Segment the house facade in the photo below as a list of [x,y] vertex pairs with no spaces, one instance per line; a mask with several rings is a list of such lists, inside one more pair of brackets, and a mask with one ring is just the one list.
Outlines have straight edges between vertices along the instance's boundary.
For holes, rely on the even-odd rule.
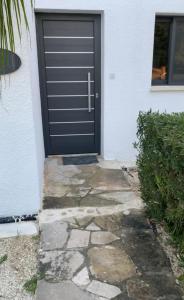
[[182,0],[153,1],[139,0],[95,0],[91,1],[79,0],[35,0],[35,12],[31,11],[29,4],[27,6],[30,28],[30,33],[23,29],[21,43],[17,34],[17,43],[16,52],[21,60],[21,67],[14,73],[1,77],[0,118],[0,138],[1,142],[0,153],[0,217],[7,216],[39,213],[41,206],[45,155],[53,155],[93,153],[101,154],[104,159],[111,160],[119,160],[132,164],[136,161],[136,153],[132,143],[136,140],[136,120],[140,110],[155,110],[171,112],[184,111],[184,69],[182,64],[184,60],[184,39],[182,35],[184,31],[184,4]]

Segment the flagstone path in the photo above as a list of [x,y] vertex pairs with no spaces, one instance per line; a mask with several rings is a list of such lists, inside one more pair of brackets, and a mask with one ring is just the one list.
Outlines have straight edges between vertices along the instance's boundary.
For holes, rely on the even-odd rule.
[[142,200],[134,193],[123,175],[121,167],[118,163],[101,162],[95,165],[81,166],[63,166],[61,158],[47,159],[45,179],[45,185],[44,208],[39,217],[41,233],[41,242],[39,254],[39,264],[40,272],[44,278],[38,284],[36,300],[103,300],[107,299],[124,300],[182,300],[182,295],[173,275],[169,261],[146,220]]

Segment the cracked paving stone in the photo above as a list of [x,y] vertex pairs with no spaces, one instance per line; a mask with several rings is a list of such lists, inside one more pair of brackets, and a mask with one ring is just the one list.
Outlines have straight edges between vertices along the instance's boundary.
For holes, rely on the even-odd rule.
[[86,228],[86,230],[91,231],[101,231],[101,228],[96,225],[95,223],[93,223],[89,224]]
[[56,300],[99,300],[99,298],[92,294],[88,293],[88,292],[83,290],[78,287],[73,283],[69,281],[65,281],[61,283],[50,283],[43,280],[39,282],[38,283],[38,288],[36,294],[36,300],[51,300],[49,299]]
[[89,284],[90,282],[90,280],[88,270],[85,266],[78,274],[77,272],[77,275],[73,277],[72,281],[78,286],[85,286]]
[[58,249],[62,249],[64,246],[66,242],[68,237],[68,233],[67,230],[68,226],[66,223],[58,222],[52,222],[54,223],[47,224],[43,224],[41,227],[41,248],[45,251]]
[[117,287],[112,285],[106,284],[108,283],[103,283],[99,281],[95,280],[93,280],[89,285],[86,290],[96,295],[107,298],[108,299],[112,299],[121,294],[121,290]]
[[40,272],[44,274],[45,274],[46,279],[55,281],[58,280],[65,280],[72,279],[74,275],[77,271],[82,265],[84,261],[84,257],[80,252],[76,251],[50,251],[48,252],[44,252],[42,257],[41,255],[40,260]]
[[111,243],[112,242],[119,239],[120,238],[110,232],[105,232],[99,231],[101,232],[92,232],[91,235],[91,243],[94,244],[102,245]]
[[90,263],[90,268],[92,275],[93,275],[98,279],[107,282],[111,284],[122,282],[127,279],[131,277],[136,275],[136,267],[125,251],[121,249],[110,246],[106,246],[104,247],[94,247],[88,250],[88,256]]
[[71,232],[70,237],[68,241],[67,247],[68,249],[77,248],[83,248],[88,247],[90,235],[90,233],[89,231],[85,231],[76,229],[73,229]]

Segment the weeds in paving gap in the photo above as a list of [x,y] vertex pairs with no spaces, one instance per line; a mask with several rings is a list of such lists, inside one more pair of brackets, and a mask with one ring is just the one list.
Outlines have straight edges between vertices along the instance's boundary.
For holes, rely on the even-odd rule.
[[8,258],[8,257],[9,256],[5,255],[1,257],[0,258],[0,265],[5,262]]
[[36,291],[37,287],[37,285],[38,281],[43,279],[45,276],[45,274],[41,273],[40,274],[34,275],[30,280],[26,281],[26,282],[23,287],[24,287],[24,288],[27,292],[32,294],[34,295]]

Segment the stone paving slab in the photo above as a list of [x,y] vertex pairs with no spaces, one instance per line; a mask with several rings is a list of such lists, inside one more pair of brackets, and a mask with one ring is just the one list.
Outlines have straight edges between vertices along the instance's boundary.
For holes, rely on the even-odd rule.
[[141,199],[131,190],[120,168],[114,169],[117,164],[113,164],[111,169],[105,167],[110,165],[103,163],[89,166],[62,166],[62,159],[48,159],[46,171],[45,205],[48,209],[42,211],[39,217],[41,229],[41,240],[39,256],[39,270],[44,276],[44,280],[38,282],[37,300],[80,300],[106,300],[110,299],[119,300],[182,300],[182,293],[173,275],[169,261],[165,253],[147,221],[144,212],[144,206]]
[[[87,217],[76,220],[80,229],[72,229],[70,224],[74,224],[68,221],[68,235],[72,242],[72,247],[79,247],[79,250],[68,249],[66,245],[60,251],[42,251],[40,259],[40,271],[45,274],[45,279],[50,282],[63,282],[62,290],[65,289],[65,281],[70,280],[73,284],[84,292],[80,297],[88,297],[85,299],[93,299],[91,295],[95,294],[96,299],[100,300],[100,297],[107,299],[124,300],[156,300],[160,299],[177,300],[181,300],[182,296],[181,292],[175,281],[169,261],[147,222],[142,212],[126,216],[120,213],[109,216]],[[88,235],[108,233],[111,237],[112,233],[107,229],[112,229],[115,239],[109,246],[109,239],[105,240],[106,245],[93,245]],[[93,227],[88,231],[84,228],[93,222],[100,225],[101,231],[93,231]],[[73,299],[72,294],[68,300]],[[46,300],[43,298],[38,298],[38,300]],[[86,234],[88,234],[86,243]]]
[[136,275],[136,267],[127,254],[124,250],[111,246],[106,246],[104,247],[96,247],[90,248],[87,254],[89,259],[90,265],[90,270],[93,275],[100,280],[106,282],[115,284],[123,281]]
[[[116,201],[109,199],[101,199],[93,197],[89,197],[88,194],[93,195],[109,191],[130,191],[130,187],[126,179],[123,174],[122,170],[115,170],[110,169],[102,168],[97,165],[81,166],[62,166],[59,159],[50,159],[46,161],[45,176],[45,181],[44,200],[43,205],[44,209],[59,208],[82,206],[94,206],[115,205]],[[78,200],[81,200],[79,204]]]
[[71,231],[70,237],[68,241],[67,247],[68,249],[79,248],[83,248],[88,247],[90,235],[90,232],[88,231],[86,231],[74,229],[74,230]]
[[86,228],[86,230],[93,231],[101,231],[101,228],[94,223],[89,224]]
[[45,278],[52,281],[57,281],[72,279],[74,275],[80,268],[83,265],[85,257],[79,252],[77,251],[60,251],[56,250],[58,251],[47,251],[42,253],[40,257],[40,273],[45,275]]
[[112,299],[121,294],[121,290],[119,288],[112,285],[95,280],[94,279],[88,287],[87,290],[88,291],[99,296],[106,297],[108,299]]
[[[68,221],[74,218],[79,219],[89,217],[110,216],[118,213],[122,213],[126,215],[127,215],[127,209],[122,205],[116,205],[116,206],[96,207],[86,207],[82,208],[76,207],[76,208],[56,209],[51,209],[43,210],[39,215],[39,222],[40,224],[47,223],[51,223],[57,221]],[[140,209],[144,208],[143,207],[142,205],[139,209]],[[132,210],[134,210],[134,208],[132,205]]]
[[39,300],[98,300],[98,298],[94,295],[78,288],[75,284],[69,281],[64,282],[60,283],[50,283],[43,280],[39,282],[37,291],[36,295],[36,299]]
[[143,300],[155,300],[159,299],[174,300],[181,300],[182,298],[181,294],[177,287],[175,282],[172,276],[165,276],[153,275],[155,276],[147,277],[142,277],[141,280],[136,278],[128,280],[127,285],[127,289],[130,299]]
[[85,267],[74,276],[72,280],[77,286],[81,286],[82,287],[88,285],[90,282],[89,273],[87,267]]
[[54,222],[51,224],[43,224],[41,227],[42,234],[41,235],[41,248],[45,251],[51,250],[62,249],[67,241],[68,235],[67,229],[68,227],[67,223],[58,222]]
[[113,242],[114,241],[119,239],[120,238],[116,236],[110,232],[107,232],[101,231],[99,232],[92,232],[91,235],[91,242],[92,244],[96,244],[100,245],[109,244]]

